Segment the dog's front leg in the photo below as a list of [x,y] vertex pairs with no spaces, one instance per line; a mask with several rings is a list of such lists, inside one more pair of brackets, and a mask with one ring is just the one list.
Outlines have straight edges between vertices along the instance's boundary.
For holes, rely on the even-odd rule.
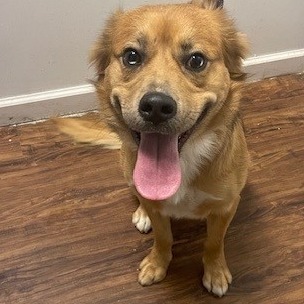
[[203,259],[204,269],[203,284],[208,291],[211,292],[220,297],[224,295],[228,291],[228,286],[232,281],[232,277],[230,272],[227,266],[224,251],[224,238],[228,227],[235,213],[239,200],[239,198],[237,198],[230,209],[224,213],[211,213],[207,218],[207,238],[205,242],[204,247]]
[[140,272],[138,278],[139,283],[144,286],[147,286],[160,281],[164,279],[166,275],[169,264],[172,258],[172,247],[173,239],[171,229],[170,218],[162,216],[159,212],[152,209],[149,205],[150,203],[140,201],[144,206],[151,221],[154,235],[154,243],[151,251],[149,255],[141,262],[140,267]]

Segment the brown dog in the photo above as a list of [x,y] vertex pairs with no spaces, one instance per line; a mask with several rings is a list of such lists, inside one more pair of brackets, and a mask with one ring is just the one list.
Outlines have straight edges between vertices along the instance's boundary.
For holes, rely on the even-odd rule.
[[232,22],[221,8],[222,1],[210,0],[196,0],[189,4],[146,6],[127,12],[117,11],[108,22],[105,30],[93,50],[92,61],[96,66],[98,78],[95,84],[101,106],[100,113],[103,123],[90,129],[90,123],[75,119],[57,120],[61,129],[79,141],[87,141],[116,147],[121,144],[121,157],[124,174],[132,190],[140,202],[140,206],[133,215],[133,222],[141,232],[147,232],[152,225],[155,239],[152,251],[140,264],[139,284],[148,285],[164,280],[172,256],[171,249],[173,242],[170,225],[170,217],[181,218],[207,219],[207,238],[205,242],[203,257],[204,272],[203,283],[207,290],[219,296],[225,295],[232,278],[224,256],[224,236],[238,206],[241,191],[245,183],[249,159],[239,112],[240,92],[243,79],[242,61],[247,51],[247,41],[235,28]]

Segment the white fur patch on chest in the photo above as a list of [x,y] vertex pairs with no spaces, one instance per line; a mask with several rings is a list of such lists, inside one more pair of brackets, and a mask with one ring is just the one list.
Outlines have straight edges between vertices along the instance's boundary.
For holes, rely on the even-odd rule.
[[216,197],[211,194],[192,188],[187,188],[187,190],[183,197],[183,199],[179,201],[175,201],[173,198],[163,203],[163,208],[160,210],[163,215],[175,218],[181,218],[200,219],[204,218],[207,214],[206,215],[197,212],[197,208],[206,200],[219,200],[221,199]]
[[180,188],[182,188],[185,184],[189,184],[193,179],[199,172],[199,171],[206,162],[212,161],[219,147],[218,144],[218,139],[216,133],[212,131],[207,132],[200,138],[194,142],[192,142],[191,136],[188,141],[182,149],[180,157],[181,162],[182,178],[182,184]]

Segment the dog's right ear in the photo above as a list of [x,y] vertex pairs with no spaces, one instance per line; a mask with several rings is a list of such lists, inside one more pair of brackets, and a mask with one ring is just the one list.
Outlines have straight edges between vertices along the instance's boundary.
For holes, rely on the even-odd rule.
[[190,3],[197,6],[201,7],[205,9],[214,9],[223,8],[223,5],[224,1],[222,0],[192,0]]
[[[96,70],[97,77],[97,81],[102,80],[104,76],[106,69],[110,63],[112,53],[112,41],[113,33],[115,26],[117,20],[122,13],[122,11],[118,11],[114,13],[106,23],[105,29],[93,46],[90,52],[89,56],[89,60],[90,64],[94,66]],[[94,81],[91,82],[94,84]]]

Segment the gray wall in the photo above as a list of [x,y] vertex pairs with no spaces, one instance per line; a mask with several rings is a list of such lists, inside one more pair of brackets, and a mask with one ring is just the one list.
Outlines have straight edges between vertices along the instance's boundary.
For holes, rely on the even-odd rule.
[[[1,111],[1,103],[7,107],[13,99],[7,98],[36,93],[86,85],[86,80],[90,75],[87,64],[87,52],[111,11],[120,6],[128,8],[147,3],[168,3],[173,1],[167,0],[117,0],[113,1],[97,0],[52,0],[47,1],[31,0],[0,0],[0,113]],[[257,57],[267,55],[274,56],[278,53],[283,53],[287,60],[289,55],[286,51],[291,51],[291,56],[297,56],[296,71],[303,71],[304,39],[304,0],[225,0],[225,7],[237,22],[239,28],[247,34],[252,44],[252,56]],[[295,72],[294,68],[288,69],[288,62],[286,61],[287,72]]]

